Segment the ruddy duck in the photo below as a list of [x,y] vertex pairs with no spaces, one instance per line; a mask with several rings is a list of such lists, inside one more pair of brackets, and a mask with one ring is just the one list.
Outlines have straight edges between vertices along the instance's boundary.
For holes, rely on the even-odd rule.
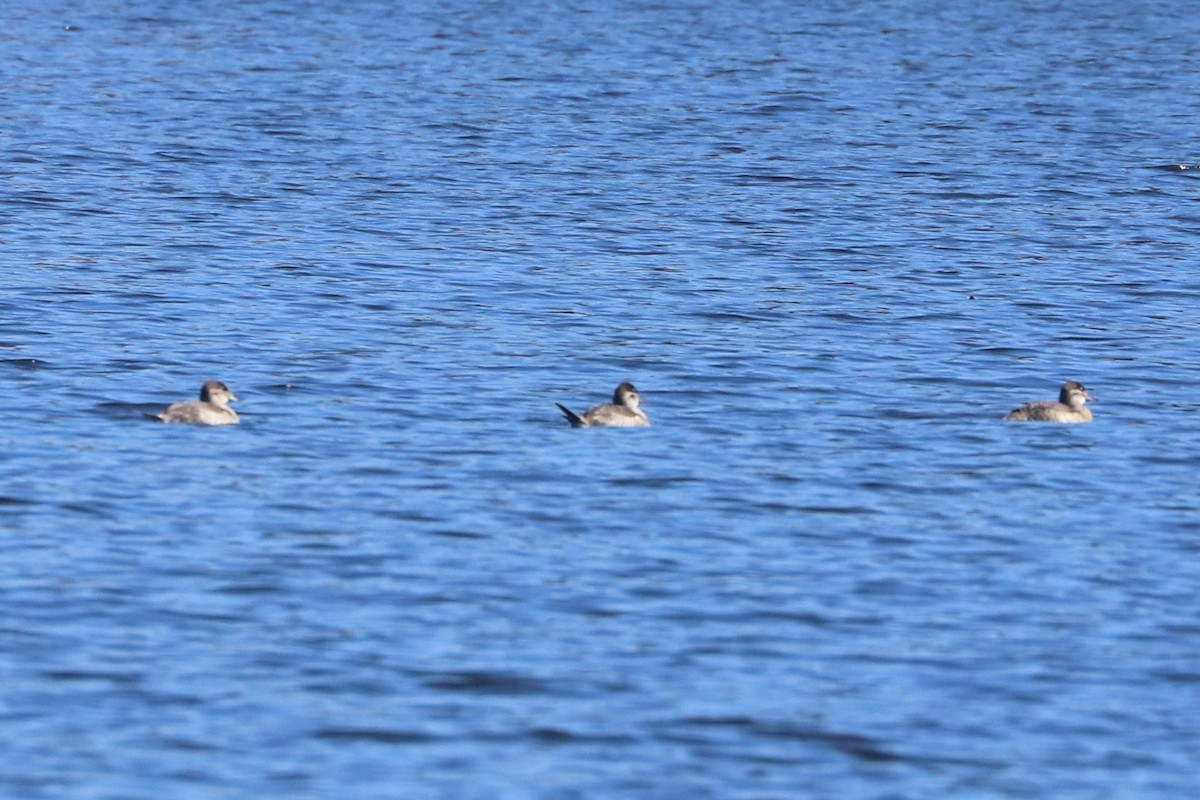
[[1061,388],[1058,402],[1043,401],[1026,403],[1002,418],[1006,421],[1041,421],[1063,423],[1082,423],[1091,422],[1093,418],[1091,411],[1084,406],[1086,402],[1094,399],[1083,385],[1076,381],[1068,381]]
[[227,404],[238,399],[222,381],[211,380],[202,385],[199,401],[189,401],[172,404],[156,417],[160,420],[169,423],[186,423],[215,426],[236,424],[240,421],[237,413]]
[[639,409],[640,397],[638,391],[631,383],[623,382],[614,391],[612,403],[600,405],[591,408],[581,415],[576,414],[562,405],[556,403],[572,427],[648,427],[650,423],[645,413]]

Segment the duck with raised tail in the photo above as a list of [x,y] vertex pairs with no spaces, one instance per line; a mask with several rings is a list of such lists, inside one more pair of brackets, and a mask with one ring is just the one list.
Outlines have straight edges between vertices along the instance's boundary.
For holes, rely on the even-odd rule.
[[572,411],[561,404],[556,404],[571,425],[576,428],[591,427],[649,427],[650,423],[645,413],[639,408],[640,396],[637,389],[630,382],[623,382],[614,391],[612,403],[594,406],[581,415]]

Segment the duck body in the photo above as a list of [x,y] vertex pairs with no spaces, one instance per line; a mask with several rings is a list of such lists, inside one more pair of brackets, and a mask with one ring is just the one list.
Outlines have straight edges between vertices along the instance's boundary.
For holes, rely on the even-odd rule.
[[649,427],[650,423],[645,413],[639,408],[640,396],[636,388],[631,383],[625,382],[619,385],[614,392],[612,403],[594,406],[581,415],[572,411],[561,404],[556,404],[572,427],[580,428],[589,427]]
[[186,401],[172,404],[156,417],[162,422],[206,425],[214,426],[238,424],[240,420],[238,415],[228,404],[239,399],[220,381],[213,380],[205,383],[201,389],[199,401]]
[[1014,410],[1004,417],[1004,421],[1036,421],[1060,423],[1085,423],[1093,421],[1092,411],[1084,406],[1086,402],[1094,399],[1083,385],[1076,381],[1068,381],[1061,388],[1058,402],[1042,401],[1027,403]]

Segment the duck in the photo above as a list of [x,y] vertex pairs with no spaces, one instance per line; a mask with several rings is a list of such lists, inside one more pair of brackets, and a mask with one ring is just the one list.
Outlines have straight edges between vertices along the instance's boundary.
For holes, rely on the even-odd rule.
[[213,426],[239,424],[239,415],[228,405],[232,401],[239,401],[238,397],[232,393],[224,383],[218,380],[210,380],[202,385],[198,401],[185,401],[172,404],[155,417],[160,421],[170,423],[186,423]]
[[1005,416],[1004,421],[1038,421],[1062,423],[1087,423],[1093,420],[1091,410],[1085,407],[1085,403],[1095,399],[1088,391],[1084,385],[1077,381],[1071,380],[1063,384],[1057,402],[1043,401],[1026,403]]
[[623,382],[616,387],[611,403],[594,406],[581,415],[575,413],[561,404],[555,403],[572,427],[578,428],[593,427],[649,427],[650,423],[646,414],[639,409],[640,395],[637,389],[629,382]]

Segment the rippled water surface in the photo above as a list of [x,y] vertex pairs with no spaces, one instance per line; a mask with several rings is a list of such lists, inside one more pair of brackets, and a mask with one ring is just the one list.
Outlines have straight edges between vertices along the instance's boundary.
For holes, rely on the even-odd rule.
[[[7,798],[446,798],[450,800],[617,798],[1183,798],[1200,792],[1199,270],[1195,108],[1200,19],[1183,0],[1145,3],[737,2],[38,2],[14,0],[0,29],[0,599],[0,794]],[[239,427],[162,426],[145,418],[212,377],[241,394]],[[1098,398],[1091,426],[1005,425],[998,418],[1023,400],[1052,399],[1065,379],[1083,380]],[[585,410],[627,379],[641,388],[652,429],[570,430],[554,403]]]

